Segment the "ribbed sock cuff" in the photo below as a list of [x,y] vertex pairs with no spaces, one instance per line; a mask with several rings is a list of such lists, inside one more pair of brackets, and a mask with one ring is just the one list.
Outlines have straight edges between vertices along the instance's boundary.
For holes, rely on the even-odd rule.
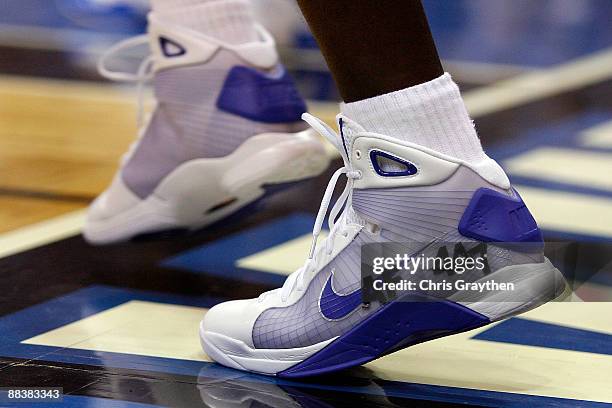
[[255,27],[255,21],[251,5],[248,0],[153,0],[153,12],[163,21],[189,28],[231,44],[239,44],[258,40],[258,34]]
[[486,158],[472,121],[469,116],[458,87],[449,74],[446,73],[440,77],[428,82],[394,92],[359,101],[341,105],[342,113],[362,126],[367,131],[383,134],[420,145],[445,154],[470,162],[478,162]]

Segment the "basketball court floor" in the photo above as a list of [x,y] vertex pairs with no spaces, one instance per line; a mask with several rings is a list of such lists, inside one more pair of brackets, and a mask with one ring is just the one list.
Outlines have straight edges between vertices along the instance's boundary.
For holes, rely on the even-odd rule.
[[[216,365],[200,350],[197,325],[208,308],[224,300],[255,296],[280,284],[305,258],[315,213],[330,175],[340,164],[338,158],[321,177],[280,191],[227,221],[200,232],[158,234],[120,245],[90,247],[80,235],[86,206],[110,181],[120,157],[135,136],[135,90],[99,81],[91,67],[99,50],[121,36],[142,30],[142,20],[113,31],[102,24],[79,26],[58,11],[52,0],[5,0],[0,5],[0,387],[62,387],[64,406],[137,407],[151,406],[269,407],[556,406],[612,406],[612,24],[612,4],[606,0],[576,1],[425,1],[436,39],[447,68],[463,86],[466,101],[488,153],[503,165],[545,232],[549,255],[572,283],[575,294],[570,302],[551,303],[528,313],[488,327],[411,347],[356,369],[304,381],[289,381],[239,372]],[[324,69],[300,69],[301,57],[314,51],[285,49],[299,84],[312,100],[311,111],[331,122],[337,111]]]

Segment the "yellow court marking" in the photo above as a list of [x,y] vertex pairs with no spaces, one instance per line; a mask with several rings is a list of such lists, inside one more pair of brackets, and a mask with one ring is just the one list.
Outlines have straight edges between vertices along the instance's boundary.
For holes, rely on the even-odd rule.
[[[452,336],[414,346],[366,365],[378,376],[389,380],[524,394],[607,402],[612,402],[612,389],[608,386],[612,380],[612,356],[572,351],[477,340],[470,339],[477,331]],[[551,304],[559,315],[569,308],[574,308],[588,303]],[[602,307],[601,313],[611,313],[610,304],[599,303]]]
[[[612,389],[608,386],[612,380],[612,356],[580,352],[476,340],[470,338],[483,329],[473,331],[421,344],[395,353],[367,365],[380,378],[397,381],[567,398],[612,402]],[[198,339],[199,322],[207,309],[139,301],[132,301],[24,341],[31,344],[200,361],[210,361],[201,350]],[[522,316],[527,318],[550,323],[567,325],[612,334],[612,303],[549,303]]]
[[118,306],[24,341],[25,344],[31,344],[120,353],[200,361],[210,361],[201,349],[199,342],[198,327],[206,309],[141,301],[131,301]]
[[541,227],[551,230],[607,237],[612,237],[612,199],[587,195],[522,186],[517,185],[516,188],[519,192]]
[[[312,240],[312,235],[307,234],[268,249],[238,260],[235,264],[239,267],[267,272],[276,273],[280,275],[288,275],[302,266],[307,256]],[[322,231],[319,237],[319,241],[323,240],[327,235],[326,231]]]
[[[5,242],[5,238],[3,234],[6,233],[10,236],[12,231],[22,228],[26,225],[32,225],[54,219],[54,218],[82,208],[84,203],[80,201],[49,200],[44,198],[28,196],[26,191],[23,195],[19,191],[14,195],[9,192],[0,193],[0,242]],[[0,258],[5,249],[4,246],[0,246]]]
[[563,326],[603,333],[612,335],[612,307],[612,303],[604,302],[584,302],[578,303],[553,302],[533,310],[521,316],[534,320],[544,322],[553,322]]
[[542,147],[524,153],[504,161],[504,166],[511,175],[522,176],[536,179],[608,190],[612,191],[612,153],[585,151],[574,149],[550,147]]
[[583,145],[588,147],[603,148],[612,148],[612,121],[608,121],[586,130],[581,133],[581,138]]
[[45,221],[8,232],[0,235],[0,258],[5,257],[47,244],[78,234],[81,230],[85,217],[85,210],[79,210],[62,215]]
[[494,83],[490,86],[480,88],[465,94],[464,99],[470,113],[473,117],[479,117],[499,111],[526,104],[530,102],[554,95],[588,86],[608,79],[612,77],[612,70],[608,67],[612,66],[612,47],[550,68],[528,73]]
[[[468,339],[485,328],[418,345],[369,364],[378,376],[394,380],[501,391],[557,397],[612,402],[612,388],[608,387],[612,379],[612,356],[572,351]],[[525,314],[520,317],[539,321],[612,334],[612,303],[550,303]]]

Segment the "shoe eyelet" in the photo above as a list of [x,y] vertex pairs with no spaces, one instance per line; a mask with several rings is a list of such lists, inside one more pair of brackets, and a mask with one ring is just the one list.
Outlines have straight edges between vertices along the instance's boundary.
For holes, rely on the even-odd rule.
[[361,151],[360,150],[356,150],[355,152],[355,156],[357,160],[361,159],[362,155]]

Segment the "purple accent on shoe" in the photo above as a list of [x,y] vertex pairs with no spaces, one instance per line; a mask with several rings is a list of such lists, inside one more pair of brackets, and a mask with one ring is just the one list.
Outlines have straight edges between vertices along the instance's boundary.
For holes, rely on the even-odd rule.
[[334,291],[332,282],[334,274],[332,272],[327,280],[319,299],[319,308],[322,314],[326,319],[333,320],[338,320],[344,318],[356,309],[362,302],[361,290],[359,289],[348,294],[344,295],[338,294]]
[[[187,51],[183,46],[172,40],[162,36],[158,38],[163,55],[169,58],[177,57],[185,55]],[[172,49],[173,46],[176,49]]]
[[463,236],[486,242],[527,243],[540,244],[530,250],[540,250],[543,243],[542,234],[536,222],[518,193],[513,189],[514,195],[510,196],[485,188],[480,188],[474,194],[459,223],[458,230]]
[[[372,150],[370,153],[370,159],[374,169],[379,175],[386,177],[391,177],[408,176],[416,174],[418,170],[415,165],[407,161],[382,151]],[[405,167],[405,170],[397,171],[390,171],[383,169],[378,161],[378,157],[382,157],[386,159],[396,163],[401,166]]]
[[412,294],[410,299],[403,299],[387,304],[362,322],[318,352],[300,363],[277,374],[279,377],[294,378],[323,374],[363,364],[399,349],[436,338],[469,330],[491,323],[488,318],[459,304],[444,300],[434,300],[423,295]]
[[292,79],[283,67],[280,75],[268,76],[257,70],[242,66],[234,66],[229,73],[217,101],[218,109],[252,120],[267,123],[286,123],[299,121],[302,115],[307,109],[306,105],[299,93]]

